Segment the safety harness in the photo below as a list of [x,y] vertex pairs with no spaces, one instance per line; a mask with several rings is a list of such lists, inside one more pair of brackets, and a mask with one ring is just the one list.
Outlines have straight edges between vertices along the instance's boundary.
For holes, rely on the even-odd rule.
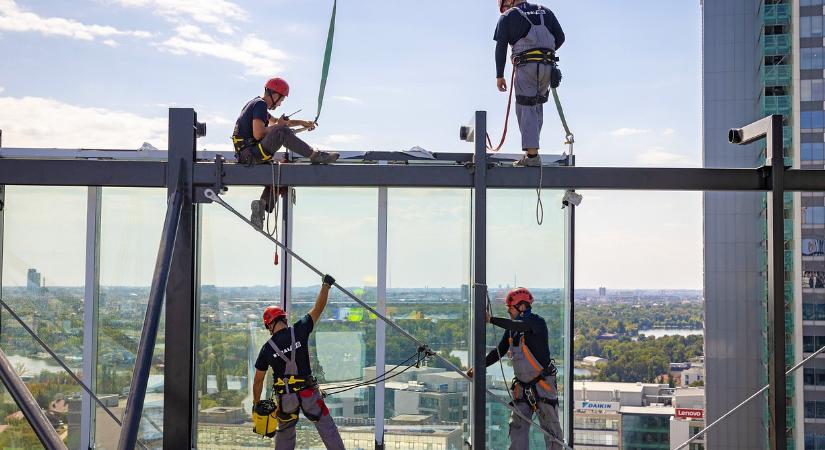
[[[299,395],[307,389],[314,389],[317,384],[313,377],[306,378],[298,377],[296,358],[297,351],[294,328],[289,327],[291,337],[290,358],[286,357],[285,352],[277,347],[271,339],[267,341],[276,353],[285,363],[284,375],[280,378],[274,377],[272,391],[278,407],[276,414],[279,422],[278,430],[282,430],[294,425],[298,420],[298,413],[301,403]],[[312,421],[316,421],[321,418],[306,416]]]
[[[234,147],[236,159],[240,162],[241,153],[248,148],[252,149],[253,160],[249,162],[250,164],[255,160],[268,161],[273,157],[265,152],[262,146],[261,142],[252,137],[239,137],[233,134],[232,141]],[[260,159],[258,156],[260,153]]]
[[[527,347],[522,334],[519,338],[518,345],[513,346],[513,338],[509,337],[510,347],[510,355],[516,374],[510,386],[514,396],[513,403],[528,403],[535,412],[538,408],[538,403],[546,403],[557,408],[559,403],[557,396],[557,385],[556,380],[557,370],[552,359],[545,368],[540,365]],[[528,371],[532,371],[535,375],[528,381],[522,381],[518,377]],[[538,387],[547,394],[539,395]],[[518,366],[524,364],[524,360],[530,368]],[[515,353],[521,353],[518,357]]]

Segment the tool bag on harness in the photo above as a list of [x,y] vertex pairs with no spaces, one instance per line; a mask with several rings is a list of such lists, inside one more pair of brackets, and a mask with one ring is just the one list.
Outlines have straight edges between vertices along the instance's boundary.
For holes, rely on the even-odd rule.
[[[235,156],[238,161],[242,163],[251,164],[258,162],[265,162],[270,160],[272,156],[267,154],[264,150],[261,142],[251,137],[244,138],[233,135],[231,138],[235,152]],[[248,161],[242,161],[243,152],[248,149],[250,150],[251,159]]]
[[273,400],[264,400],[257,403],[253,410],[253,431],[257,434],[270,438],[274,436],[278,430],[278,419],[276,415],[277,406]]
[[285,368],[283,378],[276,378],[273,383],[273,395],[276,399],[277,409],[275,413],[278,421],[278,429],[279,431],[295,425],[298,419],[298,412],[300,405],[299,392],[307,388],[307,380],[297,377],[298,373],[296,361],[296,354],[297,352],[294,329],[290,326],[291,342],[291,350],[289,359],[286,357],[284,351],[280,350],[270,339],[268,342],[275,352],[285,363]]
[[[546,403],[552,406],[557,407],[559,403],[557,398],[547,398],[538,392],[537,386],[541,383],[548,387],[552,386],[552,390],[557,392],[557,383],[556,379],[557,373],[557,369],[551,360],[548,366],[541,371],[538,376],[527,382],[522,382],[516,377],[512,378],[511,391],[517,393],[514,402],[519,402],[528,403],[534,411],[538,409],[538,403]],[[520,395],[518,395],[520,389]]]

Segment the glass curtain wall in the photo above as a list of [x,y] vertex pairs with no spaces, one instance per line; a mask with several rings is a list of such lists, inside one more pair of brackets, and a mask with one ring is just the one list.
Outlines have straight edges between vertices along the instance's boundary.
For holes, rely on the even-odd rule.
[[[549,350],[558,371],[559,417],[562,422],[566,399],[562,398],[565,381],[563,375],[566,362],[564,358],[565,278],[565,212],[560,208],[563,191],[543,190],[541,196],[544,207],[543,222],[539,225],[537,215],[537,196],[535,190],[488,190],[487,197],[487,282],[494,317],[509,317],[504,302],[507,292],[514,287],[527,287],[535,297],[532,311],[547,322]],[[487,447],[493,449],[509,447],[508,426],[510,412],[504,405],[491,399],[487,397]],[[488,387],[502,400],[510,401],[510,385],[513,378],[513,368],[507,355],[503,355],[501,362],[487,368]],[[487,350],[494,350],[505,333],[503,329],[487,325]],[[532,427],[530,435],[530,448],[544,448],[544,435]]]
[[[83,312],[87,189],[80,187],[48,187],[6,186],[3,232],[2,298],[78,375],[83,363]],[[4,310],[1,314],[0,345],[60,436],[71,446],[76,446],[80,438],[80,388],[26,331]],[[7,428],[0,435],[0,448],[37,448],[41,445],[12,398],[4,389],[0,399],[0,420]]]
[[[207,204],[201,207],[200,277],[200,309],[199,338],[197,354],[198,446],[203,450],[233,448],[271,448],[272,442],[255,435],[251,427],[252,385],[255,358],[268,335],[261,322],[263,308],[268,305],[280,305],[280,267],[273,264],[275,246],[256,231],[220,206]],[[250,210],[250,202],[260,197],[260,188],[233,187],[222,197],[248,218]],[[274,229],[275,219],[272,215],[269,223],[270,229]]]

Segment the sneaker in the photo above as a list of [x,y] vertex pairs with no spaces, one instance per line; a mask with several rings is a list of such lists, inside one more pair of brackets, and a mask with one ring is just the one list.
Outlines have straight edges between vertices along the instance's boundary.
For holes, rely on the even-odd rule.
[[524,155],[521,159],[513,163],[513,167],[540,167],[542,163],[541,162],[540,156],[533,157],[531,158],[526,155]]
[[260,200],[254,200],[251,204],[251,215],[250,220],[255,228],[259,230],[263,230],[264,212],[264,206]]
[[336,152],[332,152],[314,151],[310,156],[310,162],[314,164],[329,164],[333,163],[337,161],[340,155]]

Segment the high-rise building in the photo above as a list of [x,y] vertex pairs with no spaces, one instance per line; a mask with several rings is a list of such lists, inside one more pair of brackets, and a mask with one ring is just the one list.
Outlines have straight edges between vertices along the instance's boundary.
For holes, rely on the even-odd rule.
[[[823,74],[823,0],[703,0],[703,162],[705,167],[753,167],[765,164],[765,143],[734,147],[727,143],[727,131],[771,114],[784,115],[784,165],[812,169],[825,167],[825,124]],[[705,368],[708,421],[714,420],[767,384],[766,302],[767,298],[766,194],[729,193],[706,193],[704,198],[705,282]],[[821,298],[822,289],[816,287],[825,263],[819,244],[825,240],[825,204],[822,194],[785,194],[785,353],[785,363],[791,365],[824,343],[825,327],[816,327],[817,302],[825,320],[825,298]],[[825,425],[816,424],[816,402],[825,397],[814,389],[819,368],[825,369],[825,362],[816,361],[806,370],[788,378],[786,386],[788,448],[825,448]],[[766,447],[769,418],[765,399],[752,402],[707,436],[708,449],[761,449]]]
[[41,275],[35,268],[29,268],[27,274],[27,291],[30,293],[39,293],[41,289],[42,285]]

